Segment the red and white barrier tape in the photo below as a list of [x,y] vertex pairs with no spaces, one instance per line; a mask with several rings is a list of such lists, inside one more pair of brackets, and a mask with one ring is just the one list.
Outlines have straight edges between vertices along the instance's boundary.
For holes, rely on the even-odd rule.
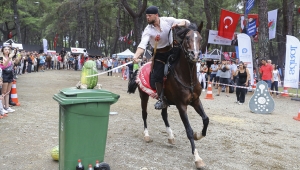
[[[239,88],[250,89],[251,87],[252,90],[257,88],[252,88],[252,86],[248,87],[242,86],[232,85],[228,84],[216,83],[211,83],[213,84],[217,84],[227,86],[238,87]],[[277,91],[270,90],[270,92],[272,92],[280,94],[287,94],[295,96],[294,95],[296,96],[298,94],[290,93],[289,93]],[[208,82],[207,80],[206,82]]]

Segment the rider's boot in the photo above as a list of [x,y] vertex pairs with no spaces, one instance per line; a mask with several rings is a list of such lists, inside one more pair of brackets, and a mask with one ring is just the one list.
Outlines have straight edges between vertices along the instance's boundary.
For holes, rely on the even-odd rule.
[[166,108],[168,105],[163,93],[163,88],[162,83],[156,82],[155,84],[157,93],[159,97],[159,98],[155,105],[154,104],[155,108],[155,109],[160,110]]

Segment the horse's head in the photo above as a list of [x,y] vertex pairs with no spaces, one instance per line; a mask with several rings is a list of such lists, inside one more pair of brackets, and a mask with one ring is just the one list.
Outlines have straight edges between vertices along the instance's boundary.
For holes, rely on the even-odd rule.
[[191,26],[193,27],[185,28],[184,30],[180,30],[177,34],[182,40],[182,50],[184,51],[185,55],[186,58],[191,62],[197,62],[199,58],[201,47],[201,43],[202,38],[200,34],[195,26]]

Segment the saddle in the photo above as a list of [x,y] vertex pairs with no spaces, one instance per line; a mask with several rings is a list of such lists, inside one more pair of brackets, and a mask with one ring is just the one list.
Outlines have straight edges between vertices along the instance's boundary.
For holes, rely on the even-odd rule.
[[[139,85],[140,89],[146,93],[150,96],[156,99],[158,99],[157,92],[156,94],[156,89],[151,87],[151,84],[155,84],[155,83],[151,81],[155,80],[151,78],[151,66],[152,62],[148,62],[141,67],[138,72],[137,75],[136,83]],[[179,47],[175,46],[171,49],[173,50],[172,54],[168,57],[167,63],[165,63],[164,70],[164,77],[167,77],[172,68],[172,65],[176,62],[179,55],[180,49]]]

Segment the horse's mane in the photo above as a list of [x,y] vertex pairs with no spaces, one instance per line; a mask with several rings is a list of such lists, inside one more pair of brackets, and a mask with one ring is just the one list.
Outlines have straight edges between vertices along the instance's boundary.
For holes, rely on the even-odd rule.
[[197,25],[195,23],[191,23],[187,28],[179,28],[179,30],[175,30],[177,36],[182,40],[183,40],[187,33],[191,30],[192,30],[196,31],[197,29]]

